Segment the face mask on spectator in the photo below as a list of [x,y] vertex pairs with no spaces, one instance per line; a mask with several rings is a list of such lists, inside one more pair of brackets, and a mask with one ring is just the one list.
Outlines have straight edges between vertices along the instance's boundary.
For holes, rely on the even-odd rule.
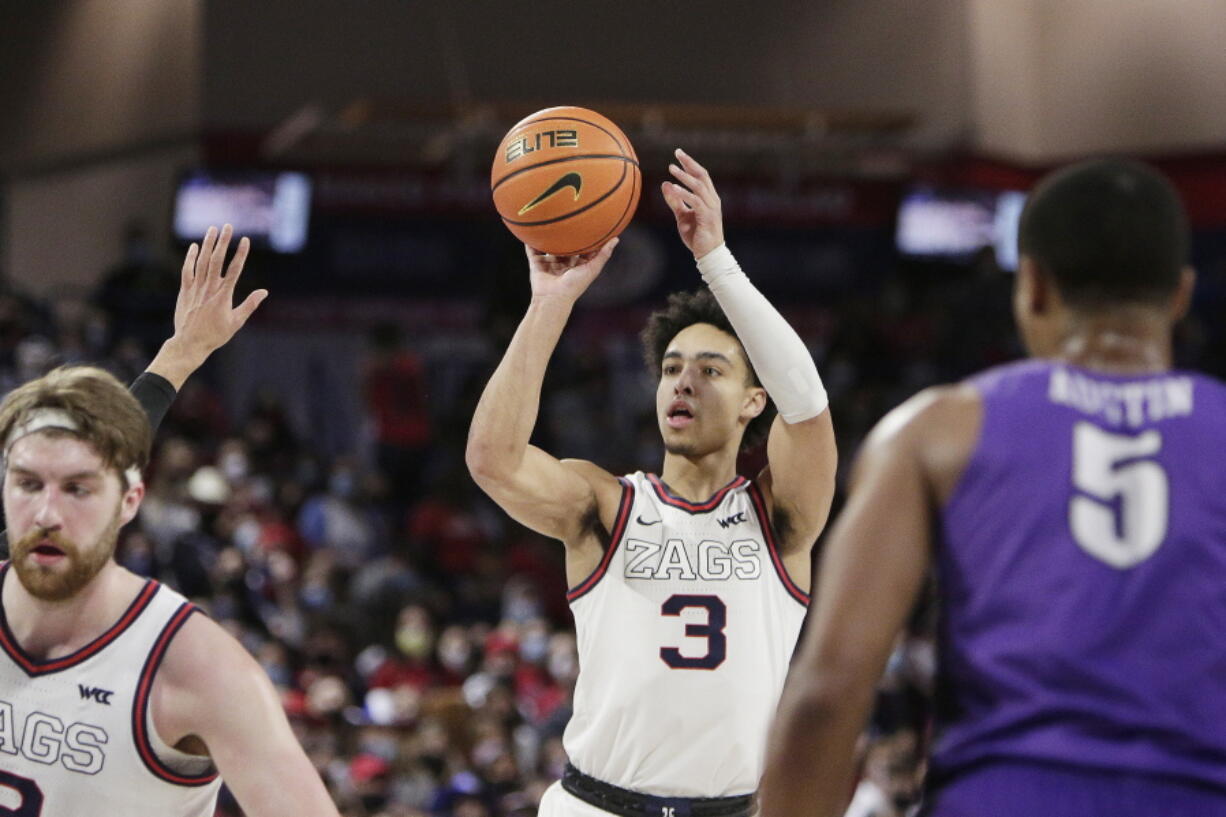
[[249,466],[245,453],[240,450],[231,449],[220,456],[218,462],[218,468],[232,486],[242,480],[248,474]]
[[524,636],[520,644],[520,656],[524,661],[532,663],[539,663],[546,657],[549,647],[548,635],[544,633],[532,633]]
[[567,651],[553,651],[549,658],[548,669],[550,676],[559,681],[569,681],[575,677],[577,669],[574,653]]
[[395,642],[399,650],[407,657],[420,660],[429,655],[431,648],[431,636],[428,630],[414,626],[400,627],[396,632]]
[[451,673],[462,674],[467,668],[471,654],[471,647],[464,638],[444,638],[440,640],[438,652],[439,663]]

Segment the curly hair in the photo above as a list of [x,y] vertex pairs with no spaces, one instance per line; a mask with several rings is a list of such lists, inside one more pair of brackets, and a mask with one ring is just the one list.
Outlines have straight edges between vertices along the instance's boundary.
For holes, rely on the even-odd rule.
[[[691,292],[680,292],[670,295],[665,307],[652,313],[640,335],[643,346],[645,363],[653,377],[660,377],[663,358],[669,344],[683,329],[698,323],[710,324],[736,338],[749,375],[748,383],[761,388],[761,383],[731,324],[712,293],[705,287]],[[739,449],[746,451],[754,449],[766,439],[777,410],[768,395],[765,409],[747,424]]]

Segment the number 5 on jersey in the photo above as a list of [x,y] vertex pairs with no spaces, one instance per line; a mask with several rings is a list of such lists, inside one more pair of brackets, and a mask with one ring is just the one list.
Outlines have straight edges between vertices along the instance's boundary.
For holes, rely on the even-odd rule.
[[1089,554],[1117,569],[1127,569],[1151,557],[1167,536],[1169,512],[1169,481],[1166,471],[1155,459],[1161,450],[1163,441],[1160,432],[1152,429],[1135,436],[1108,433],[1087,422],[1078,422],[1074,428],[1073,467],[1073,486],[1080,492],[1070,499],[1069,526],[1075,540]]
[[677,594],[668,598],[662,605],[661,614],[667,616],[678,616],[685,608],[704,608],[707,612],[706,624],[686,623],[685,637],[705,637],[707,641],[707,653],[700,657],[683,656],[677,647],[660,647],[660,656],[667,665],[674,669],[700,669],[711,670],[717,668],[726,659],[726,637],[723,631],[726,624],[726,606],[718,596]]

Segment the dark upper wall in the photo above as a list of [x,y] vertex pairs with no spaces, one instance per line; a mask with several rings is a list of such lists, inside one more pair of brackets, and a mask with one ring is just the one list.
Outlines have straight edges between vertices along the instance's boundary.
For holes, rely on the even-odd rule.
[[74,157],[120,153],[138,146],[190,137],[199,128],[201,105],[200,81],[201,0],[51,0],[47,2],[6,4],[0,22],[0,108],[0,170],[27,170],[59,164]]
[[925,133],[937,140],[952,138],[966,130],[967,92],[964,0],[806,0],[708,0],[704,2],[644,0],[599,3],[583,0],[409,2],[405,0],[367,0],[345,3],[317,0],[211,0],[207,4],[205,117],[211,126],[266,127],[312,101],[332,107],[363,96],[413,101],[518,100],[566,104],[656,101],[923,111],[927,121]]

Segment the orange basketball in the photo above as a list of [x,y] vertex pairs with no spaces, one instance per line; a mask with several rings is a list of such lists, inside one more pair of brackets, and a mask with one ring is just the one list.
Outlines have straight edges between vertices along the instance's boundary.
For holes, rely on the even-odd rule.
[[491,171],[491,187],[494,203],[505,224],[515,236],[538,251],[560,255],[572,255],[595,250],[626,228],[636,208],[641,190],[641,174],[636,155],[624,133],[607,118],[591,110],[577,107],[554,107],[538,111],[513,126],[499,145]]

